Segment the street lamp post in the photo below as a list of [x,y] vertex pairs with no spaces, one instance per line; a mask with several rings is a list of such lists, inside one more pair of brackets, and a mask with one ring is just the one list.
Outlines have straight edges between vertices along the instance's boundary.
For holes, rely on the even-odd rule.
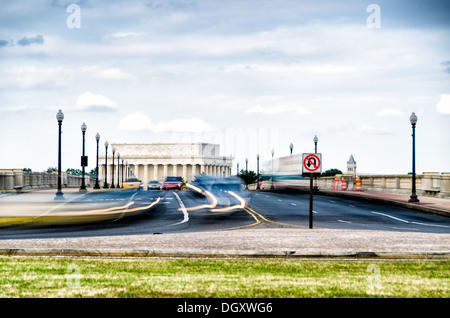
[[292,158],[292,156],[294,146],[292,142],[291,142],[289,146],[290,150],[290,154]]
[[117,179],[117,188],[120,188],[120,154],[118,151],[117,156],[117,176],[118,174]]
[[260,184],[259,169],[259,161],[260,157],[258,153],[257,156],[257,190],[261,189],[260,188]]
[[407,201],[410,202],[415,203],[419,202],[419,200],[416,193],[416,183],[415,162],[415,128],[417,121],[417,117],[414,112],[413,112],[410,117],[410,121],[412,126],[412,192],[409,200]]
[[[313,141],[315,145],[315,152],[317,155],[317,148],[318,138],[316,134],[313,139]],[[319,189],[317,185],[317,178],[314,178],[314,184],[315,184],[313,188],[314,191],[318,191]]]
[[58,123],[59,127],[58,148],[58,177],[57,192],[55,198],[55,200],[63,200],[65,199],[63,195],[62,188],[62,184],[61,163],[61,136],[62,132],[61,130],[62,122],[64,118],[64,114],[60,108],[56,116]]
[[248,171],[248,159],[247,157],[245,161],[246,163],[246,174]]
[[107,155],[108,147],[109,145],[107,141],[105,141],[105,170],[105,180],[103,188],[105,188],[105,189],[109,188],[107,181]]
[[111,182],[112,180],[111,184],[112,183],[110,187],[111,188],[115,188],[114,181],[114,169],[115,171],[114,163],[115,149],[113,146],[112,151],[113,156],[112,161],[113,159],[112,166],[112,175]]
[[239,175],[239,163],[237,163],[237,175]]
[[81,160],[82,172],[82,183],[80,187],[80,191],[86,191],[85,178],[85,166],[87,166],[87,158],[85,155],[85,135],[87,128],[86,123],[85,125],[84,121],[81,127],[82,135],[82,156]]
[[271,185],[270,189],[274,189],[273,179],[274,177],[274,173],[273,162],[274,154],[274,150],[273,148],[271,152],[272,156],[272,174],[271,181]]
[[98,183],[99,173],[98,159],[99,153],[99,144],[100,136],[98,132],[97,133],[95,137],[96,139],[97,148],[96,165],[96,181],[94,187],[94,189],[100,189],[99,182]]

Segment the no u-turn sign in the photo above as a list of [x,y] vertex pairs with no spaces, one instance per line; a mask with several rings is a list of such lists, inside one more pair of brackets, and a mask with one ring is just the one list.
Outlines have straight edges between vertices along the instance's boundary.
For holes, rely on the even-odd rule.
[[315,153],[304,153],[302,157],[302,173],[305,174],[321,174],[322,170],[322,158],[321,154]]

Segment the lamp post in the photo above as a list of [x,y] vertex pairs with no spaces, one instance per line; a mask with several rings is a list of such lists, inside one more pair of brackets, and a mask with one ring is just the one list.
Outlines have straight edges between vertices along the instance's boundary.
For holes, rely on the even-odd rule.
[[100,136],[98,132],[97,133],[95,137],[97,146],[96,167],[96,181],[94,187],[94,189],[100,189],[99,182],[98,184],[99,172],[98,160],[99,152],[99,144]]
[[105,182],[103,188],[105,189],[109,188],[107,181],[107,155],[108,147],[109,145],[107,141],[105,141],[105,170]]
[[62,122],[64,118],[64,114],[60,108],[56,116],[58,123],[59,127],[58,148],[58,178],[57,191],[56,195],[54,199],[57,200],[63,200],[65,199],[63,195],[62,188],[62,184],[61,163],[61,136],[62,132],[61,130]]
[[[315,145],[315,152],[317,155],[317,148],[318,138],[316,134],[313,139],[313,141]],[[318,191],[319,189],[317,185],[317,178],[313,178],[315,179],[314,182],[315,180],[314,184],[315,184],[313,188],[314,191]]]
[[410,117],[410,121],[412,126],[412,192],[409,200],[407,201],[410,202],[415,203],[419,202],[419,200],[416,193],[416,183],[415,162],[415,128],[417,121],[417,117],[414,112],[413,112]]
[[239,163],[237,163],[237,177],[239,174]]
[[274,173],[273,162],[274,154],[274,150],[273,148],[271,152],[272,156],[272,174],[271,181],[271,185],[270,189],[274,189],[273,179],[274,177]]
[[246,174],[248,171],[248,159],[247,157],[245,161],[246,163]]
[[257,155],[257,188],[255,189],[259,190],[260,189],[260,185],[259,182],[260,184],[259,169],[259,161],[260,157],[258,153]]
[[117,188],[120,188],[120,154],[118,151],[117,156],[117,176],[118,174],[117,179]]
[[84,121],[81,127],[82,135],[82,156],[81,160],[82,172],[82,183],[80,187],[80,191],[87,191],[85,183],[85,167],[87,164],[87,158],[85,155],[85,135],[87,128],[86,123],[85,125]]
[[112,151],[113,156],[112,161],[113,159],[112,166],[112,175],[111,182],[112,180],[111,184],[112,183],[110,187],[111,188],[115,188],[114,181],[114,159],[115,153],[115,149],[113,146]]
[[292,158],[292,154],[294,146],[292,142],[291,142],[289,147],[290,149],[290,154]]

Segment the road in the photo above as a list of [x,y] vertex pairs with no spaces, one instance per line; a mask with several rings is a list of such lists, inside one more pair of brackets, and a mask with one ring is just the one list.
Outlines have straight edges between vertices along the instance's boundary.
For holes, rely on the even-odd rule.
[[[0,228],[0,239],[52,238],[102,236],[137,234],[177,233],[188,232],[211,231],[245,228],[273,228],[288,227],[309,228],[309,194],[301,194],[266,192],[233,191],[225,189],[215,189],[203,195],[192,189],[177,191],[160,191],[126,190],[90,192],[79,194],[64,202],[48,202],[44,200],[27,202],[18,195],[16,200],[0,198],[0,213],[4,218],[7,211],[34,208],[33,223],[28,219],[16,226]],[[450,218],[422,213],[403,208],[322,195],[316,195],[314,199],[314,228],[369,230],[434,233],[450,233]],[[22,211],[20,215],[31,214]]]

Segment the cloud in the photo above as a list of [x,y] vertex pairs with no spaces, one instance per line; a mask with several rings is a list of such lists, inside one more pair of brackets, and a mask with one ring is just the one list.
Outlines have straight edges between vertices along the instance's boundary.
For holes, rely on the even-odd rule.
[[396,109],[390,108],[384,108],[382,109],[376,113],[376,116],[402,116],[403,114],[402,112]]
[[269,114],[267,115],[289,112],[295,112],[299,115],[302,115],[311,114],[311,111],[301,106],[297,106],[295,103],[291,103],[287,105],[282,105],[271,107],[264,107],[260,105],[259,104],[253,107],[249,108],[246,112],[246,113],[250,113]]
[[448,94],[444,94],[440,96],[440,101],[437,103],[436,108],[436,109],[439,114],[443,114],[448,115],[450,114],[450,95]]
[[134,131],[149,131],[157,133],[178,132],[191,132],[195,133],[200,132],[212,131],[213,129],[210,125],[201,119],[197,118],[183,119],[176,119],[171,121],[165,122],[161,122],[153,124],[149,117],[139,112],[137,112],[128,115],[120,121],[119,125],[119,129],[123,130]]
[[76,105],[77,109],[81,110],[100,111],[109,111],[117,109],[117,104],[110,99],[100,94],[96,95],[90,92],[86,92],[82,94],[77,98]]
[[27,46],[33,44],[42,44],[44,43],[44,39],[42,35],[38,34],[33,38],[24,37],[16,42],[18,43],[16,44],[23,46]]
[[129,115],[122,119],[119,124],[119,130],[136,131],[147,131],[151,130],[151,122],[150,118],[143,114],[139,112],[137,112]]

